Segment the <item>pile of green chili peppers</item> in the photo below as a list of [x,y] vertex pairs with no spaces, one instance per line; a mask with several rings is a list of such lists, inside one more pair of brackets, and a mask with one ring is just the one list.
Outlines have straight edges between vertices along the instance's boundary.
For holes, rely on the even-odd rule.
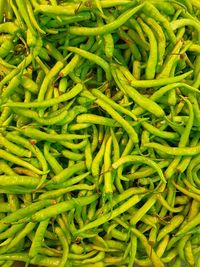
[[42,266],[75,267],[133,267],[135,263],[140,266],[171,267],[191,266],[200,267],[200,63],[200,0],[23,0],[0,0],[0,266],[5,267],[12,266],[15,261]]

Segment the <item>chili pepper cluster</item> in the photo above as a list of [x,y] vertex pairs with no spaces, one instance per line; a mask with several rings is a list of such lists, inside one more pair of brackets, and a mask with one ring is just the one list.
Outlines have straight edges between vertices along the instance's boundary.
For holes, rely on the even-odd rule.
[[42,266],[93,267],[116,266],[120,267],[147,266],[163,267],[168,266],[200,266],[200,98],[200,0],[93,0],[70,0],[0,0],[0,266],[5,267],[12,266],[15,261]]

